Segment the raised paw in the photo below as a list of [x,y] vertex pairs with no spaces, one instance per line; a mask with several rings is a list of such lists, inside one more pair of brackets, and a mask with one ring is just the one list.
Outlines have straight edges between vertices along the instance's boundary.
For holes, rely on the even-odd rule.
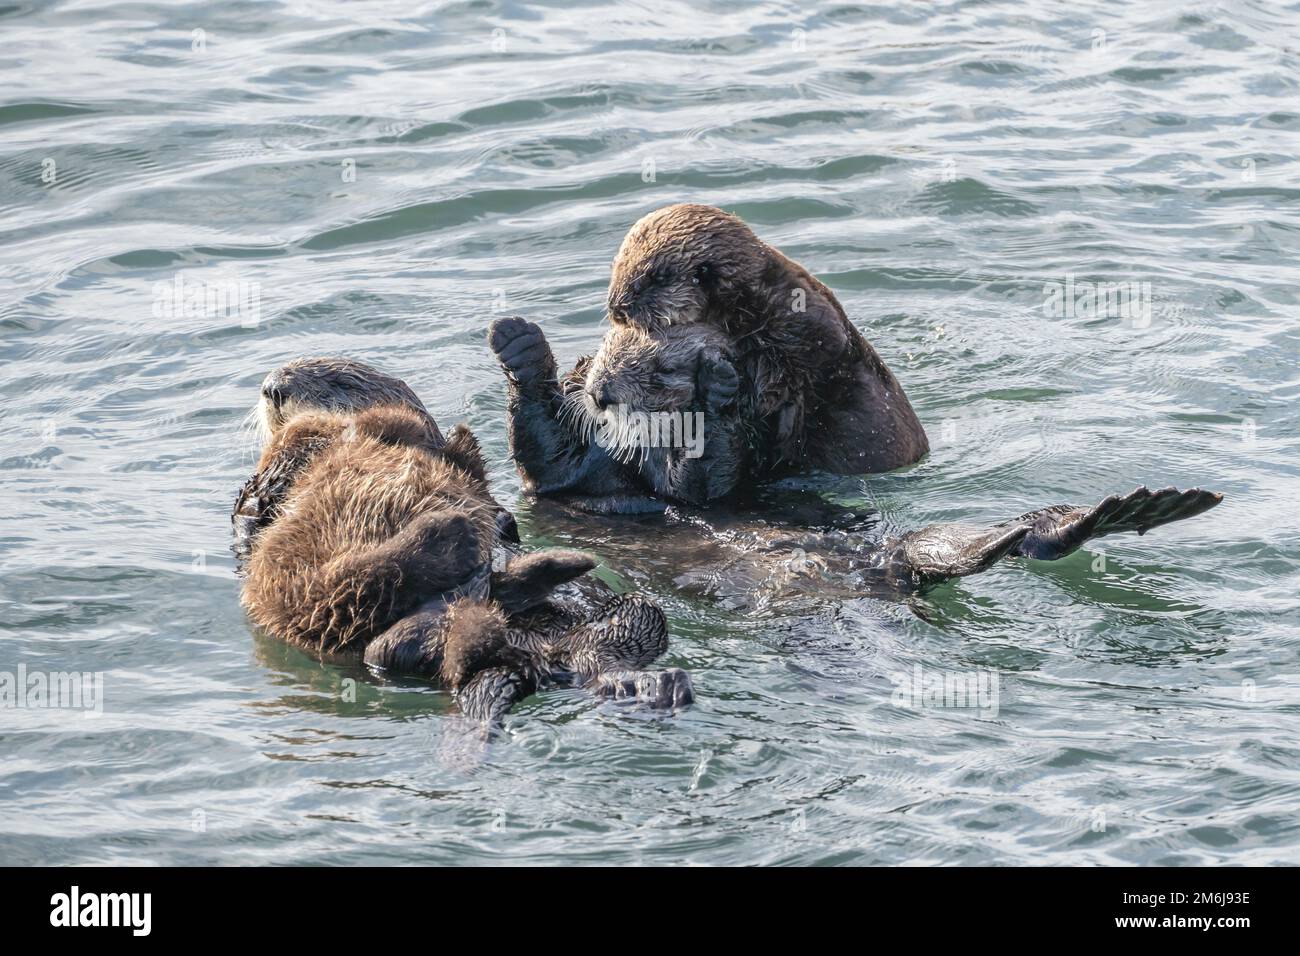
[[688,673],[680,668],[671,668],[659,671],[611,673],[600,675],[590,687],[596,698],[626,702],[644,703],[656,710],[672,710],[690,705],[694,702],[693,684]]
[[556,368],[555,361],[548,343],[542,330],[537,324],[516,316],[499,319],[493,322],[489,330],[488,338],[490,347],[512,380],[521,386],[554,377]]
[[725,357],[719,354],[707,354],[701,355],[697,381],[701,402],[709,411],[715,412],[725,409],[734,403],[740,391],[740,376],[734,365]]

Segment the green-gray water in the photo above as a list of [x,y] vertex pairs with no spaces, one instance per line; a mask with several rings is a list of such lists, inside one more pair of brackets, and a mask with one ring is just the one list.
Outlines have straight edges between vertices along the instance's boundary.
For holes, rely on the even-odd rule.
[[[0,301],[4,524],[0,540],[0,670],[104,672],[103,715],[44,709],[0,709],[0,863],[694,862],[699,863],[1300,863],[1300,526],[1297,522],[1297,249],[1300,245],[1300,9],[1268,3],[580,4],[344,2],[16,3],[0,8]],[[827,282],[904,383],[932,438],[933,454],[906,473],[832,484],[841,501],[874,504],[895,524],[998,519],[1056,501],[1090,502],[1141,483],[1209,486],[1228,495],[1217,510],[1144,537],[1111,538],[1055,564],[1006,564],[908,603],[803,599],[737,612],[655,587],[674,629],[670,661],[693,671],[700,703],[669,720],[592,703],[581,691],[530,698],[481,763],[454,758],[446,694],[317,663],[249,632],[227,548],[229,505],[255,454],[240,426],[265,371],[298,354],[352,354],[406,378],[444,425],[466,421],[485,444],[501,499],[519,499],[505,440],[503,381],[483,342],[493,315],[518,312],[541,322],[566,362],[598,341],[609,262],[626,227],[651,208],[680,199],[724,205]],[[893,675],[996,673],[997,714],[897,706]],[[1052,313],[1050,282],[1150,282],[1150,310]],[[259,294],[241,310],[168,308],[180,282]],[[542,537],[520,501],[525,541]],[[647,540],[642,568],[664,560]]]

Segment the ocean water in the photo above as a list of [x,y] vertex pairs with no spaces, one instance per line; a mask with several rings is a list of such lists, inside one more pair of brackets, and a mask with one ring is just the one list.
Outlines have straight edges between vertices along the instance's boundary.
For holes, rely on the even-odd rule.
[[[99,673],[99,708],[0,708],[0,862],[12,864],[524,863],[1237,864],[1300,862],[1300,530],[1296,507],[1300,333],[1300,7],[1293,3],[732,3],[78,2],[10,2],[0,8],[0,481],[0,673]],[[466,756],[446,693],[321,663],[253,634],[241,613],[228,538],[228,508],[257,451],[242,424],[266,371],[299,354],[350,354],[404,377],[444,425],[468,422],[490,455],[494,485],[533,545],[564,538],[524,499],[506,452],[503,380],[483,342],[495,315],[520,313],[542,323],[564,363],[598,342],[609,263],[627,226],[654,207],[683,199],[725,206],[828,283],[904,384],[932,438],[933,454],[900,474],[824,483],[834,501],[876,508],[894,525],[998,520],[1050,502],[1090,502],[1140,484],[1212,487],[1227,496],[1215,511],[1143,536],[1112,537],[1056,563],[1008,563],[906,602],[800,596],[745,607],[693,598],[671,585],[676,568],[651,537],[609,559],[604,576],[660,600],[673,626],[669,661],[694,673],[699,703],[667,719],[556,690],[527,700],[487,751]],[[985,707],[915,706],[895,692],[917,677],[987,680]]]

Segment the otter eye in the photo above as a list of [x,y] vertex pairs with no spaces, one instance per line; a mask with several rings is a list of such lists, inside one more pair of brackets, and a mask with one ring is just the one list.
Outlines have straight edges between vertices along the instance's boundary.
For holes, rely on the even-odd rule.
[[692,283],[697,285],[710,274],[710,266],[707,262],[698,266],[692,278]]

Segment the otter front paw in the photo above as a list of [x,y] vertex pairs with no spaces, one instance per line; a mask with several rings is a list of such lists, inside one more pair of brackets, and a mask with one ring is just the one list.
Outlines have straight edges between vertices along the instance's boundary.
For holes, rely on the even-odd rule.
[[610,673],[599,675],[589,688],[598,699],[644,703],[657,710],[670,710],[691,705],[694,701],[693,685],[688,672],[678,668],[671,668],[660,671]]
[[736,401],[740,388],[740,376],[734,365],[726,358],[720,355],[706,355],[701,357],[697,385],[703,404],[709,412],[716,412],[726,409]]
[[543,331],[537,324],[517,316],[495,320],[490,328],[488,337],[490,347],[511,379],[519,386],[555,378],[556,363]]

